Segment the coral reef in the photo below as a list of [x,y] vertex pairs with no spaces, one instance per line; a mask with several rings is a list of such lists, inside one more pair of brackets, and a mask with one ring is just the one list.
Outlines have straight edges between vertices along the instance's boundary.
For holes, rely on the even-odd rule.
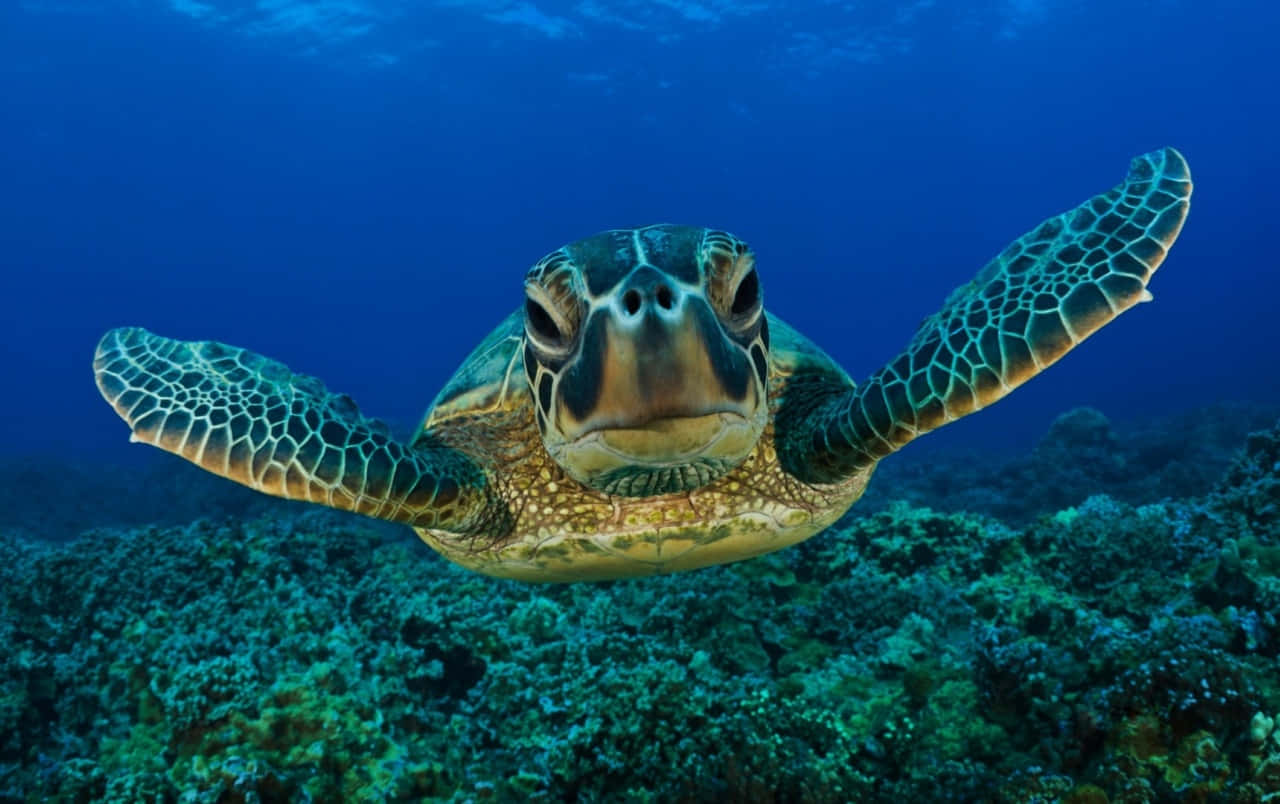
[[897,501],[907,501],[941,510],[990,514],[1010,524],[1025,525],[1040,515],[1079,505],[1090,496],[1103,494],[1135,506],[1171,498],[1188,498],[1203,495],[1233,463],[1237,450],[1249,433],[1267,428],[1280,416],[1280,410],[1273,406],[1238,403],[1224,404],[1117,427],[1101,412],[1087,408],[1071,410],[1058,417],[1032,452],[999,460],[986,452],[934,449],[926,439],[878,468],[876,480],[859,506],[863,511]]
[[[261,516],[87,531],[75,543],[47,545],[5,534],[0,543],[0,800],[241,802],[304,801],[718,801],[1280,802],[1280,430],[1279,426],[1250,436],[1220,478],[1189,493],[1141,502],[1097,490],[1036,516],[999,520],[987,512],[945,512],[902,501],[853,512],[825,535],[761,559],[670,577],[565,586],[529,586],[472,575],[443,562],[403,530],[392,537],[354,517],[290,507]],[[1062,418],[1031,463],[1063,459],[1063,443],[1114,457],[1090,470],[1116,484],[1146,466],[1091,411]]]

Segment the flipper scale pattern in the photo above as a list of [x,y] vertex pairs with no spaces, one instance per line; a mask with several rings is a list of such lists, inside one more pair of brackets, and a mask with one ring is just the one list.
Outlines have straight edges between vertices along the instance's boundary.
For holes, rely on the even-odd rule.
[[939,312],[925,319],[904,351],[852,391],[796,406],[799,416],[779,413],[780,451],[789,469],[810,482],[833,482],[869,466],[920,435],[995,402],[1044,369],[1124,311],[1151,297],[1145,288],[1179,233],[1188,211],[1192,185],[1187,162],[1175,149],[1168,148],[1134,158],[1124,183],[1046,221],[1010,245],[972,280],[952,293]]
[[489,526],[491,501],[483,473],[471,459],[454,449],[409,447],[393,438],[383,423],[363,417],[349,396],[329,392],[318,379],[293,373],[281,363],[252,352],[213,341],[187,342],[164,338],[137,327],[110,330],[98,345],[93,368],[100,392],[134,431],[131,438],[172,452],[211,472],[271,495],[325,505],[415,526],[469,532]]

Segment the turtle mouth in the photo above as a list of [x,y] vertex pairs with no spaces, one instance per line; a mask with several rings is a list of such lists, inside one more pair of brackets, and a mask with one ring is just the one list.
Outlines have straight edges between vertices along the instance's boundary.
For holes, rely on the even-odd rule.
[[555,459],[573,477],[588,486],[613,494],[640,496],[690,491],[715,480],[733,469],[750,453],[759,438],[762,422],[736,411],[715,411],[688,415],[668,415],[597,426],[573,440],[550,449]]
[[764,429],[768,414],[765,379],[744,347],[727,338],[707,301],[685,297],[681,307],[673,295],[669,310],[656,290],[651,310],[629,316],[613,310],[593,312],[583,332],[579,354],[554,382],[539,380],[536,391],[545,448],[568,475],[584,485],[608,493],[635,496],[690,491],[710,483],[740,465],[754,449]]
[[574,443],[585,446],[587,442],[594,441],[605,450],[632,462],[665,466],[687,462],[722,450],[716,449],[718,443],[738,432],[749,430],[749,419],[737,411],[716,411],[702,414],[651,417],[644,420],[608,426],[598,426],[580,436]]

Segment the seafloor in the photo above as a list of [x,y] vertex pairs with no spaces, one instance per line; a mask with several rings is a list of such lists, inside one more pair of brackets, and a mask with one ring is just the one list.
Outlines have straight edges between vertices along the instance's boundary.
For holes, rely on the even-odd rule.
[[1089,409],[1064,414],[1031,454],[1010,459],[911,452],[886,463],[865,501],[828,533],[770,557],[672,577],[572,586],[535,586],[492,580],[453,568],[404,531],[352,517],[267,501],[166,461],[161,470],[137,473],[15,460],[0,469],[0,706],[0,801],[707,801],[1280,802],[1280,430],[1275,409],[1224,405],[1122,431]]

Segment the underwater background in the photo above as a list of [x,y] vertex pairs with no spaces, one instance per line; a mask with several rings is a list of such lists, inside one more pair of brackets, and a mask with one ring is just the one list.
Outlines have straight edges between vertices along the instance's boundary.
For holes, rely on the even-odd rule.
[[[1255,0],[1001,0],[997,2],[725,2],[721,0],[318,0],[8,0],[0,5],[0,753],[0,801],[1064,801],[1280,801],[1280,366],[1275,344],[1280,107],[1274,41],[1280,6]],[[89,370],[93,345],[107,328],[137,324],[171,337],[228,341],[285,361],[405,431],[480,338],[520,303],[523,272],[547,251],[600,230],[666,221],[727,228],[754,246],[767,308],[815,340],[859,380],[900,350],[921,320],[1017,235],[1122,180],[1129,158],[1171,144],[1187,156],[1197,186],[1186,227],[1142,304],[1001,403],[911,445],[879,468],[865,499],[824,535],[763,559],[652,580],[546,587],[491,580],[450,566],[403,528],[264,498],[127,439],[128,429],[99,397]]]

